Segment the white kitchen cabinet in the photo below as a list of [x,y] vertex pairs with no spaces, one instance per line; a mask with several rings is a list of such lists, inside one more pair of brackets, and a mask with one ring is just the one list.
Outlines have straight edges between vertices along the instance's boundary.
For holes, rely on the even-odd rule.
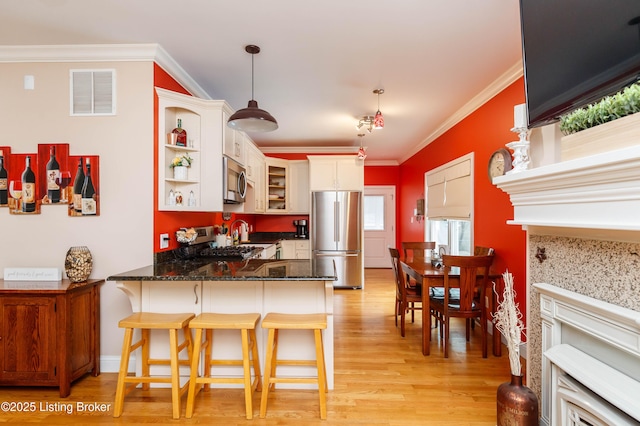
[[295,240],[295,259],[311,259],[310,244],[309,240]]
[[[223,211],[223,199],[220,169],[222,162],[222,145],[226,127],[226,119],[233,111],[224,101],[205,100],[162,89],[156,88],[158,99],[158,211]],[[174,158],[187,154],[193,159],[186,179],[174,177],[173,170],[170,166]],[[182,127],[187,133],[187,147],[169,144],[168,134],[176,127],[178,118],[182,120]],[[194,204],[189,205],[190,193],[193,193]],[[182,198],[182,203],[177,202]]]
[[310,198],[309,175],[309,162],[306,160],[289,160],[289,189],[290,199],[288,211],[289,213],[298,214],[310,214]]
[[295,259],[295,241],[293,240],[282,240],[280,241],[281,249],[281,259]]
[[266,177],[266,213],[273,213],[284,214],[288,212],[289,204],[289,163],[287,160],[268,157],[265,157]]
[[[140,302],[138,306],[132,301],[133,312],[191,313],[197,315],[202,312],[202,281],[181,282],[177,284],[171,281],[140,281]],[[168,333],[164,330],[151,330],[150,347],[150,358],[163,358],[168,359]],[[151,374],[170,376],[170,367],[166,365],[152,366]],[[190,371],[189,366],[180,366],[181,383],[189,377]],[[179,355],[181,360],[188,360],[187,351],[182,351]],[[137,358],[137,371],[140,372],[141,364]],[[181,330],[179,340],[183,339]],[[135,292],[127,293],[132,297]]]
[[244,211],[246,213],[264,213],[266,204],[265,189],[265,156],[252,141],[246,141],[245,147],[246,149],[246,157],[247,161],[246,170],[247,181],[249,185]]
[[316,155],[308,156],[309,162],[309,183],[310,191],[320,191],[343,190],[364,191],[364,161],[357,158],[356,155]]
[[[203,312],[235,313],[242,312],[258,312],[264,317],[268,312],[277,312],[302,314],[323,312],[327,314],[328,325],[323,335],[328,388],[333,389],[334,379],[333,281],[257,280],[239,280],[223,281],[214,280],[210,281],[118,281],[117,285],[129,298],[133,312],[193,313],[197,315]],[[278,352],[284,359],[315,359],[313,337],[308,333],[292,331],[282,337]],[[214,356],[225,358],[240,358],[239,332],[231,330],[217,330],[215,337],[217,343],[213,346]],[[168,334],[160,330],[151,330],[151,358],[169,358]],[[290,276],[299,275],[294,266],[284,262],[272,262],[261,266],[266,269],[265,276],[271,268],[285,268]],[[264,360],[267,331],[259,328],[256,333],[260,360]],[[151,367],[152,374],[169,376],[169,365],[155,365]],[[214,371],[234,377],[242,377],[242,368],[219,370]],[[188,365],[180,366],[181,386],[185,383],[190,373]],[[283,384],[282,388],[307,388],[298,384]],[[141,374],[141,363],[139,357],[136,361],[136,373]],[[285,367],[283,369],[285,375],[300,369]],[[180,355],[180,359],[187,360],[187,354],[184,350]],[[310,374],[315,371],[309,366],[303,373]],[[164,385],[152,384],[152,388]]]
[[281,240],[280,242],[282,251],[281,255],[281,259],[310,259],[310,247],[309,240]]
[[224,128],[223,134],[224,132],[223,154],[244,166],[246,165],[246,148],[248,136],[242,131],[236,130],[229,127],[226,124],[231,114],[226,114],[223,118]]

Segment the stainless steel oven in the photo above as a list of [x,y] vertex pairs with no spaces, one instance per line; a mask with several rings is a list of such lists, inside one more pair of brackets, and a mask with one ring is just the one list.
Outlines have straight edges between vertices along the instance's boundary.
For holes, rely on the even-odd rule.
[[223,155],[223,195],[225,204],[232,204],[243,203],[245,199],[247,187],[246,173],[244,167],[235,161]]

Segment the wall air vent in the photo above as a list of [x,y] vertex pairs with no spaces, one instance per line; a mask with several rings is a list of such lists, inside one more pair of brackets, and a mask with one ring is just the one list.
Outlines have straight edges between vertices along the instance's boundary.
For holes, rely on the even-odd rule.
[[70,115],[75,116],[92,116],[115,115],[115,70],[106,69],[100,70],[70,70]]

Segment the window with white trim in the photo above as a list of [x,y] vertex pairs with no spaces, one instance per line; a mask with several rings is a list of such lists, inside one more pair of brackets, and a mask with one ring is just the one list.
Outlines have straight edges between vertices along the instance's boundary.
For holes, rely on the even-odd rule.
[[425,173],[426,212],[425,241],[435,241],[438,248],[443,247],[446,254],[465,255],[473,254],[473,173],[474,155],[470,153]]

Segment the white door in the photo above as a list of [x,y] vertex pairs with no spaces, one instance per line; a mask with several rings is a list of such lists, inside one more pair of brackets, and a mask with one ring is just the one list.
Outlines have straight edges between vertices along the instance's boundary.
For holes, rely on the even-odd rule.
[[391,268],[391,262],[388,247],[395,247],[396,243],[395,216],[396,216],[395,205],[395,186],[365,186],[364,195],[364,266],[367,268]]

